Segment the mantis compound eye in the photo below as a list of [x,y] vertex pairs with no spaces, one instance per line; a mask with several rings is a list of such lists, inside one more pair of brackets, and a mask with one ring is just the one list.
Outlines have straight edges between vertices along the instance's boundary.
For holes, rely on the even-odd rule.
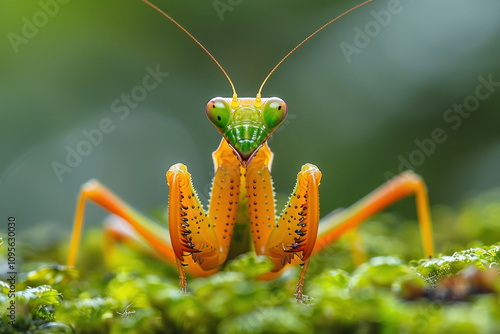
[[231,116],[231,108],[228,102],[224,99],[220,97],[217,97],[210,100],[207,105],[206,109],[206,113],[208,117],[211,122],[215,126],[220,130],[222,130],[229,124]]
[[263,120],[265,124],[269,129],[273,130],[279,126],[283,122],[286,117],[287,113],[287,107],[285,102],[279,98],[273,97],[268,99],[264,106],[263,105],[262,114]]

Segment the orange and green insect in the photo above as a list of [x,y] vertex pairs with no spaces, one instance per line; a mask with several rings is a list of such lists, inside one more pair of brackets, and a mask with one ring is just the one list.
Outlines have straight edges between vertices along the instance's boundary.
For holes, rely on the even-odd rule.
[[322,174],[315,165],[305,164],[298,174],[296,184],[283,211],[277,217],[271,173],[273,155],[267,143],[269,137],[287,117],[287,104],[278,97],[262,98],[261,94],[264,84],[277,67],[296,49],[318,32],[343,15],[372,1],[368,0],[325,24],[298,45],[277,64],[265,79],[255,98],[239,98],[229,76],[211,54],[188,32],[168,15],[146,0],[141,0],[168,18],[191,37],[214,61],[227,77],[233,92],[232,98],[217,97],[210,100],[206,107],[206,115],[223,137],[219,146],[213,154],[215,172],[208,211],[204,210],[191,181],[191,177],[186,166],[180,163],[171,166],[166,175],[169,188],[168,219],[168,230],[134,210],[96,180],[91,180],[82,186],[76,209],[71,246],[68,261],[69,266],[75,265],[77,252],[83,223],[85,200],[91,200],[118,217],[105,224],[108,246],[117,241],[124,241],[158,256],[166,262],[176,265],[179,272],[181,290],[186,291],[186,271],[194,277],[207,276],[220,270],[227,258],[249,251],[269,257],[275,267],[261,278],[270,279],[278,276],[287,266],[301,264],[302,268],[296,291],[296,299],[302,300],[304,279],[311,256],[324,249],[347,231],[355,228],[369,217],[406,196],[415,194],[425,257],[433,255],[433,240],[427,193],[422,178],[410,171],[404,172],[380,187],[352,206],[334,215],[328,215],[320,222],[319,215],[319,190]]

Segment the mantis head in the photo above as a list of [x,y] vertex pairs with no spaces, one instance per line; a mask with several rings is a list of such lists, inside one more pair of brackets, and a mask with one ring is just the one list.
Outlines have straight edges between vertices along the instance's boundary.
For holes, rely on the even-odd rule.
[[213,56],[198,40],[176,21],[163,11],[147,0],[141,0],[156,10],[185,32],[195,43],[199,45],[220,69],[227,79],[233,92],[233,98],[216,97],[208,102],[206,112],[209,119],[215,126],[233,149],[241,164],[245,167],[249,164],[259,149],[276,128],[283,122],[287,114],[287,108],[285,102],[281,99],[276,97],[266,98],[261,98],[261,93],[265,84],[271,75],[281,64],[287,58],[298,48],[312,37],[335,21],[350,12],[375,0],[366,0],[326,23],[306,38],[296,46],[278,62],[265,78],[261,85],[255,98],[238,98],[235,88],[227,73]]
[[259,149],[284,120],[287,114],[287,108],[286,104],[282,99],[275,97],[259,99],[253,98],[238,98],[237,102],[229,98],[216,97],[209,101],[206,108],[206,112],[209,119],[222,135],[231,147],[238,158],[242,166],[247,166]]

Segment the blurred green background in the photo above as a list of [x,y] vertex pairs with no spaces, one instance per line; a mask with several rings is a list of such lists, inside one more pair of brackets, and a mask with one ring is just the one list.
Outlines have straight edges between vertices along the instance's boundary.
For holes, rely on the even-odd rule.
[[[127,201],[142,211],[166,206],[168,195],[165,173],[173,163],[182,162],[188,166],[201,198],[206,202],[213,173],[211,155],[221,138],[206,118],[204,110],[207,101],[214,96],[231,96],[229,85],[217,67],[186,35],[165,18],[138,0],[76,1],[61,4],[53,18],[43,14],[39,1],[5,1],[0,2],[0,97],[0,213],[4,222],[10,214],[17,217],[19,235],[33,233],[42,241],[69,236],[77,193],[81,184],[91,178],[97,178]],[[448,138],[412,167],[426,179],[432,204],[453,204],[491,188],[500,186],[500,86],[456,129],[442,118],[448,109],[474,95],[481,76],[500,83],[500,2],[496,0],[429,1],[401,1],[400,10],[348,63],[341,49],[341,43],[355,44],[356,27],[364,31],[367,23],[376,22],[372,13],[387,10],[389,1],[376,1],[344,17],[306,43],[275,72],[264,89],[263,96],[279,96],[288,103],[290,118],[269,143],[275,154],[273,172],[276,191],[286,196],[292,188],[301,165],[308,161],[322,169],[321,202],[322,214],[351,204],[385,181],[387,171],[396,174],[402,157],[407,160],[418,155],[415,141],[429,139],[434,128],[442,128]],[[181,23],[209,49],[229,73],[240,96],[254,96],[265,75],[292,48],[321,25],[359,2],[347,1],[167,1],[157,0],[156,4]],[[52,163],[66,164],[67,147],[75,149],[85,138],[82,132],[95,130],[103,118],[110,118],[113,128],[72,171],[57,177]],[[168,72],[169,76],[122,119],[112,109],[112,102],[142,84],[148,66]],[[99,224],[105,212],[89,205],[88,224]],[[393,209],[414,218],[413,200],[405,200]],[[15,47],[10,43],[14,35],[23,36],[23,30],[34,35]],[[38,22],[37,32],[30,32],[26,22]],[[228,10],[221,14],[214,8],[226,4]]]

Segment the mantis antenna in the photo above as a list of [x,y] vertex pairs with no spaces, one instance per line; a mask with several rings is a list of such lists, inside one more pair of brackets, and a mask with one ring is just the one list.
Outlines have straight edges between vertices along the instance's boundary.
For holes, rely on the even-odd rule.
[[211,53],[192,35],[181,25],[167,14],[163,11],[153,4],[146,0],[141,0],[145,3],[163,15],[167,18],[178,27],[182,30],[204,50],[216,64],[221,70],[226,77],[230,84],[233,92],[233,98],[231,104],[232,107],[235,108],[239,106],[239,102],[238,100],[236,91],[234,86],[227,73]]
[[[328,22],[314,32],[306,38],[296,46],[278,62],[265,78],[260,87],[255,100],[254,105],[257,107],[261,107],[262,103],[261,98],[261,93],[264,86],[267,81],[271,75],[281,64],[281,63],[297,49],[312,37],[325,28],[338,19],[351,12],[373,1],[374,0],[367,0],[362,3],[346,11]],[[227,73],[211,53],[192,35],[181,25],[171,17],[163,11],[153,4],[147,0],[140,0],[142,1],[163,15],[183,31],[206,52],[221,70],[226,77],[230,84],[233,92],[233,98],[231,104],[232,107],[235,108],[239,106],[239,102],[237,96],[235,88]]]
[[262,83],[257,94],[254,104],[256,107],[260,107],[262,105],[261,98],[261,94],[263,87],[268,79],[271,75],[285,59],[293,53],[298,48],[312,37],[332,23],[338,19],[351,12],[373,1],[374,0],[368,0],[346,11],[340,15],[325,24],[310,35],[301,42],[296,46],[278,62],[272,70],[271,70]]

